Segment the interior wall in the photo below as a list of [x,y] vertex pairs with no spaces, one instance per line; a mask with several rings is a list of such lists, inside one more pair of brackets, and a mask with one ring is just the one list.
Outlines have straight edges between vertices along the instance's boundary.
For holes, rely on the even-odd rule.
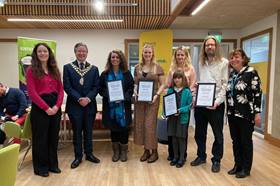
[[273,68],[274,74],[275,74],[274,79],[274,83],[273,81],[274,87],[274,92],[273,90],[274,95],[273,108],[272,122],[271,131],[271,136],[274,138],[278,139],[278,143],[280,147],[280,127],[279,123],[280,105],[280,93],[279,88],[280,90],[280,83],[276,80],[280,79],[280,36],[280,10],[278,10],[277,17],[277,32],[276,39],[277,47],[276,45],[275,64],[275,68]]
[[[63,65],[74,60],[75,56],[73,50],[73,46],[78,42],[85,42],[88,46],[89,52],[88,57],[88,61],[97,66],[100,72],[104,70],[104,68],[108,54],[113,49],[119,49],[124,50],[124,39],[137,39],[142,30],[73,30],[29,29],[0,29],[0,38],[15,38],[18,36],[54,40],[57,42],[57,59],[60,70],[62,71]],[[17,48],[16,43],[6,43],[0,42],[0,55],[1,57],[0,64],[2,68],[0,68],[0,81],[12,87],[18,87],[18,69],[16,61],[17,61]],[[173,30],[173,37],[177,39],[203,39],[207,34],[209,30]],[[223,38],[228,39],[235,39],[239,38],[239,30],[223,30]],[[11,79],[11,74],[13,75]]]
[[272,48],[271,61],[270,81],[269,90],[269,100],[268,117],[268,121],[267,130],[268,134],[272,134],[272,125],[273,103],[274,81],[276,81],[275,76],[275,63],[276,47],[276,43],[277,23],[277,13],[276,13],[271,16],[265,18],[245,27],[240,30],[240,37],[244,37],[261,31],[265,30],[269,28],[273,28]]

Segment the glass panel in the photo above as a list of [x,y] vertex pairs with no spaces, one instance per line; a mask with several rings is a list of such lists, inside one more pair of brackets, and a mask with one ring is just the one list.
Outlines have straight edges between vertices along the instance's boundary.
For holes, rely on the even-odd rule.
[[194,45],[193,48],[191,55],[192,57],[192,63],[195,70],[198,75],[199,73],[199,58],[201,47],[203,45]]
[[222,52],[222,56],[223,56],[228,59],[229,51],[229,45],[227,44],[221,44]]
[[251,59],[249,65],[252,66],[257,70],[259,75],[261,79],[261,87],[263,92],[262,99],[262,107],[261,120],[261,124],[257,126],[255,124],[255,128],[257,132],[264,133],[265,119],[266,115],[265,114],[266,112],[265,107],[266,109],[267,99],[267,73],[268,69],[269,51],[269,41],[270,37],[269,33],[268,33],[249,39],[245,40],[242,44],[244,50],[250,59]]
[[265,34],[245,41],[243,43],[243,48],[248,56],[249,57],[251,58],[251,64],[254,63],[256,63],[268,61],[269,47],[269,34]]
[[138,65],[139,59],[139,44],[137,43],[129,43],[128,46],[128,60],[129,68],[132,74],[133,77],[134,75],[134,67],[137,63]]

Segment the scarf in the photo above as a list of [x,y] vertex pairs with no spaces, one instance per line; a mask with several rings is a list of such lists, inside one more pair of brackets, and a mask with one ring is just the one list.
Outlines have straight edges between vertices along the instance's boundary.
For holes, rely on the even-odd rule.
[[[126,126],[125,114],[124,101],[120,101],[116,102],[111,102],[109,103],[110,113],[110,119],[116,121],[116,122],[119,126],[124,127]],[[123,80],[123,74],[121,70],[119,69],[118,73],[116,74],[111,70],[108,75],[108,81],[119,80]]]

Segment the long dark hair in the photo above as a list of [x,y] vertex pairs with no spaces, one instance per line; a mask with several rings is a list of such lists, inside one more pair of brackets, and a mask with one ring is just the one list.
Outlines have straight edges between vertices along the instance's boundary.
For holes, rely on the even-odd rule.
[[111,61],[111,57],[113,53],[117,54],[120,60],[119,68],[123,71],[121,72],[126,72],[128,69],[127,61],[124,54],[121,50],[112,50],[109,54],[107,60],[106,66],[105,67],[105,71],[108,72],[111,70],[112,70],[113,67]]
[[31,64],[32,72],[34,76],[34,77],[39,78],[39,79],[43,77],[45,73],[44,72],[41,61],[39,59],[37,55],[37,50],[39,46],[43,46],[46,47],[49,53],[49,57],[47,63],[47,68],[50,75],[55,79],[60,79],[61,77],[59,70],[57,66],[57,62],[56,61],[53,53],[49,46],[45,43],[37,43],[34,48],[31,56],[32,56]]
[[173,75],[172,80],[171,87],[175,87],[176,86],[174,82],[174,79],[177,78],[181,78],[182,80],[182,87],[189,87],[189,83],[187,78],[186,77],[184,73],[184,71],[180,70],[176,70]]

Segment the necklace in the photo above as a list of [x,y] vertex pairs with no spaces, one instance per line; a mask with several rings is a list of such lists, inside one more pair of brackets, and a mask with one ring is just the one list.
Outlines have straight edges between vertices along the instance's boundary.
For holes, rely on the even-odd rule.
[[81,77],[79,81],[80,85],[83,85],[84,83],[84,76],[92,67],[92,65],[90,65],[87,67],[83,69],[78,68],[76,65],[73,64],[75,63],[71,63],[72,68],[78,73]]

